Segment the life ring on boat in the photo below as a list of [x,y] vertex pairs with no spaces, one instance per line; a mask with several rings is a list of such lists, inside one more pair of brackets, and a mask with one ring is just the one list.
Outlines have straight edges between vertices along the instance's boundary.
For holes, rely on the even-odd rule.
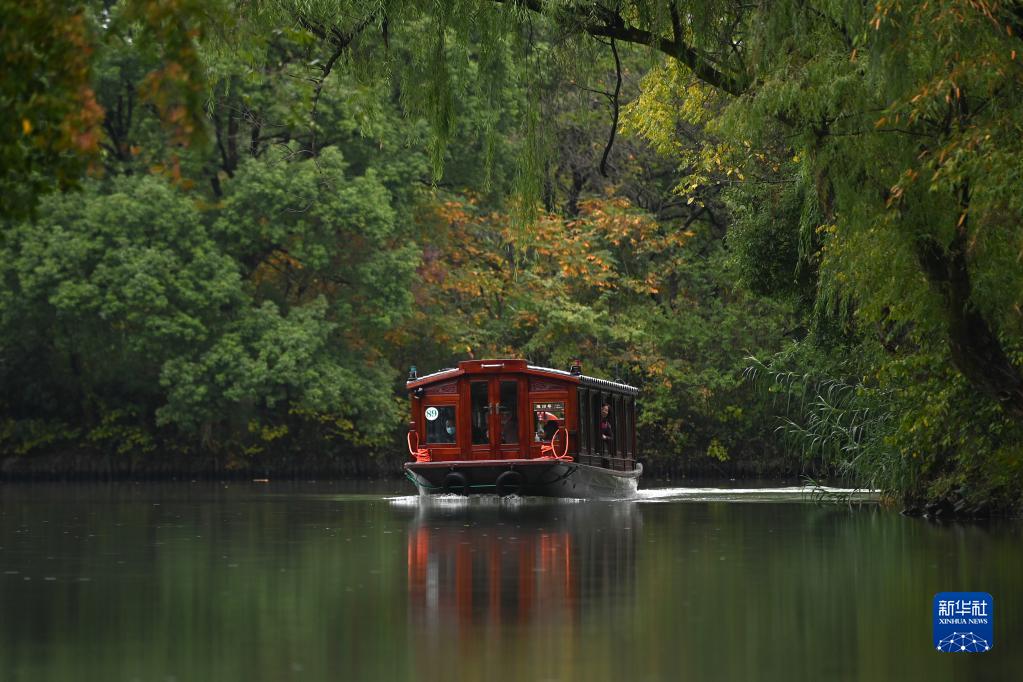
[[[571,457],[567,454],[568,446],[568,432],[565,427],[561,427],[554,432],[549,443],[541,444],[540,455],[541,459],[571,460]],[[557,443],[559,434],[563,434],[561,441],[562,445],[560,455],[557,451],[558,447]]]
[[410,453],[416,462],[427,462],[431,461],[429,450],[424,448],[419,448],[419,439],[418,432],[414,430],[409,430],[407,437],[408,447]]
[[444,480],[443,485],[444,492],[454,494],[463,495],[467,495],[469,491],[469,486],[466,477],[461,473],[453,471],[447,474]]
[[495,486],[497,494],[502,497],[507,495],[519,493],[523,484],[523,477],[521,473],[512,470],[508,470],[500,474],[496,479]]

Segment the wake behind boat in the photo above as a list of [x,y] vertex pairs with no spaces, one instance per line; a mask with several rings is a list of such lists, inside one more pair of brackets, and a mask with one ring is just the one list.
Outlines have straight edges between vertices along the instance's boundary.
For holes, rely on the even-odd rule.
[[412,403],[407,446],[414,461],[404,464],[405,474],[423,494],[449,493],[464,494],[487,493],[586,498],[620,498],[633,496],[643,467],[636,461],[635,421],[637,388],[625,384],[583,375],[577,362],[570,371],[533,366],[522,360],[465,360],[456,367],[418,378],[413,367],[407,385]]

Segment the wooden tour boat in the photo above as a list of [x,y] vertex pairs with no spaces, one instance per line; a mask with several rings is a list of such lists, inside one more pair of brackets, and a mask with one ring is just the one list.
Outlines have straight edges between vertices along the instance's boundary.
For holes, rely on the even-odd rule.
[[407,444],[413,460],[404,465],[406,475],[423,494],[511,494],[585,498],[624,498],[634,494],[643,468],[636,460],[635,418],[637,389],[629,385],[583,375],[577,361],[569,371],[533,366],[522,360],[465,360],[457,367],[418,377],[413,366],[407,384],[412,405]]

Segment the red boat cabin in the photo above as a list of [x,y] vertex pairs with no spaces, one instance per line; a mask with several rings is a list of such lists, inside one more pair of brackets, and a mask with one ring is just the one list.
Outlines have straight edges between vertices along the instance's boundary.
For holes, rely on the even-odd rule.
[[[552,457],[619,471],[632,471],[636,466],[637,449],[635,427],[637,389],[625,384],[582,375],[578,364],[568,371],[533,366],[522,360],[465,360],[456,367],[418,378],[414,367],[407,383],[411,401],[409,447],[424,462],[539,459]],[[608,416],[602,416],[602,405],[608,405]]]

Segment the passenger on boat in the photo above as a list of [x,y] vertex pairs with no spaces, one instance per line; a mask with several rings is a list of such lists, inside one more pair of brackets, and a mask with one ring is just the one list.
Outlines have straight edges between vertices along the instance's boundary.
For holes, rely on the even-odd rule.
[[610,405],[606,403],[601,406],[599,428],[602,441],[607,452],[613,452],[614,444],[614,439],[613,428],[610,416]]

